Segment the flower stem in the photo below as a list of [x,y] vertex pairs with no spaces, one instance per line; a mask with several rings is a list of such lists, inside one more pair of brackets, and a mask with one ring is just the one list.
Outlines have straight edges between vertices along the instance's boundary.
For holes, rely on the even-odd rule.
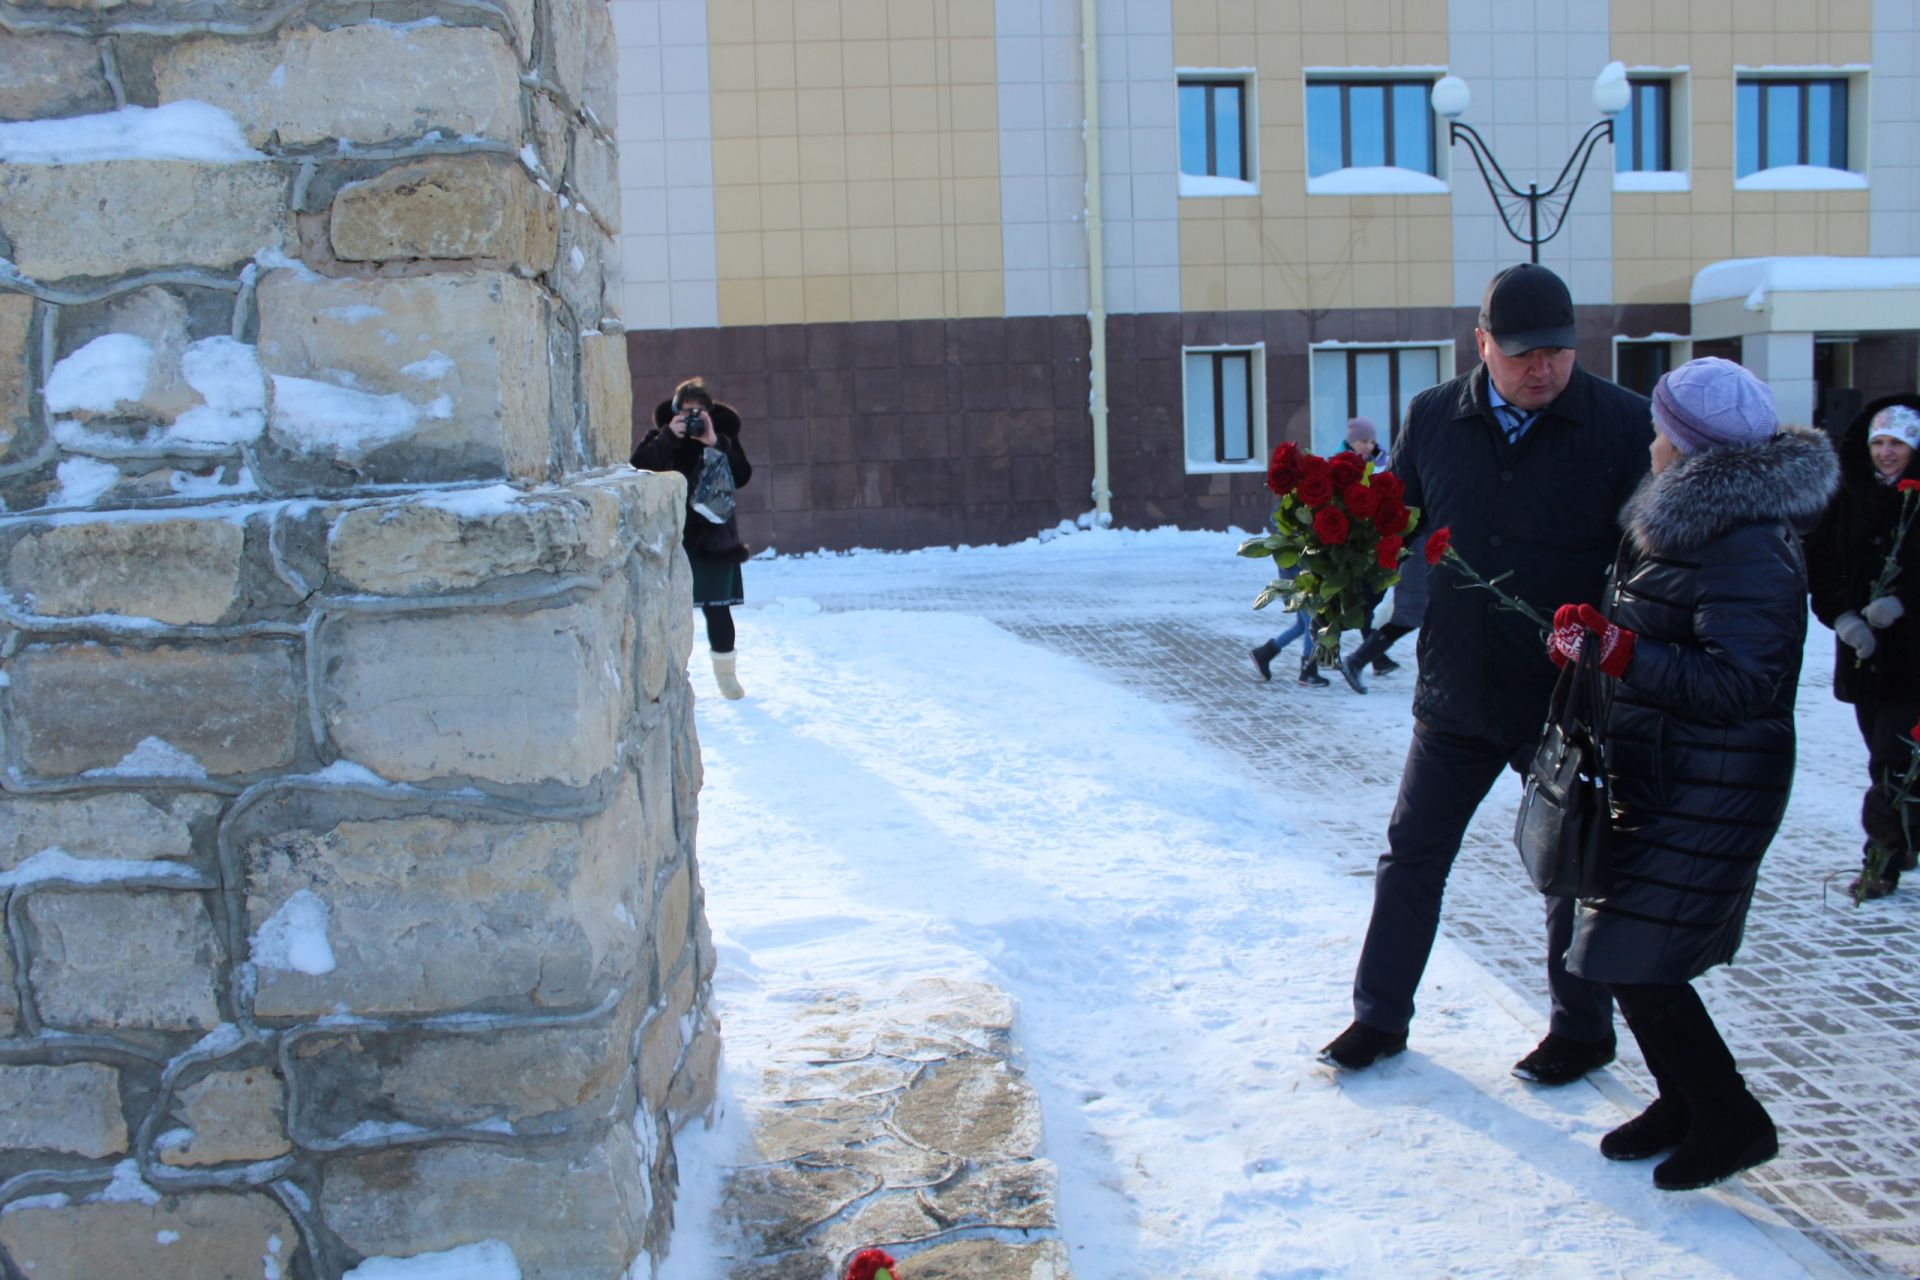
[[1525,601],[1496,585],[1510,575],[1511,570],[1489,579],[1479,573],[1450,545],[1444,552],[1444,558],[1458,568],[1470,580],[1461,586],[1487,590],[1497,597],[1496,608],[1521,614],[1540,627],[1543,633],[1551,631],[1551,624],[1541,613]]

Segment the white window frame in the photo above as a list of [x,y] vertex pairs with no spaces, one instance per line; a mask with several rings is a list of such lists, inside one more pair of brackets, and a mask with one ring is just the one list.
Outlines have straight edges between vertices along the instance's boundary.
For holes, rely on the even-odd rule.
[[[1259,143],[1260,131],[1257,95],[1258,72],[1254,67],[1184,67],[1176,67],[1175,156],[1180,198],[1225,198],[1257,196],[1261,193]],[[1179,87],[1191,81],[1224,81],[1238,81],[1241,87],[1241,129],[1245,153],[1246,179],[1190,174],[1179,166]]]
[[[1870,67],[1862,64],[1841,64],[1756,67],[1736,64],[1733,69],[1733,104],[1734,190],[1748,191],[1864,190],[1870,185],[1871,158],[1868,150],[1871,134]],[[1737,155],[1741,124],[1739,87],[1743,81],[1796,80],[1806,79],[1839,79],[1847,82],[1847,134],[1848,164],[1845,169],[1825,168],[1829,181],[1797,181],[1791,185],[1783,185],[1777,175],[1781,170],[1763,168],[1743,177],[1737,173]]]
[[[1621,171],[1616,168],[1613,173],[1613,189],[1617,192],[1686,192],[1691,190],[1691,149],[1692,115],[1690,66],[1634,66],[1627,69],[1628,80],[1666,80],[1669,85],[1668,103],[1669,151],[1670,169],[1662,171]],[[1616,135],[1613,144],[1617,152],[1622,142]]]
[[1611,379],[1618,384],[1621,367],[1621,348],[1628,346],[1665,345],[1669,347],[1669,369],[1677,368],[1692,358],[1692,340],[1690,335],[1663,333],[1656,333],[1638,337],[1615,335],[1611,341]]
[[[1437,386],[1456,376],[1456,341],[1450,338],[1437,338],[1428,340],[1334,341],[1311,343],[1308,347],[1308,396],[1309,450],[1314,451],[1311,435],[1314,416],[1313,410],[1321,394],[1317,381],[1315,356],[1321,353],[1415,349],[1434,350],[1438,352],[1437,369],[1440,376]],[[1391,424],[1376,424],[1381,433],[1380,448],[1390,454],[1400,441],[1392,434]],[[1343,383],[1339,393],[1344,404],[1346,389]]]
[[[1267,465],[1269,449],[1267,443],[1266,348],[1264,341],[1247,344],[1217,343],[1181,347],[1180,355],[1181,379],[1180,421],[1185,474],[1263,473]],[[1192,457],[1188,450],[1187,395],[1188,356],[1247,352],[1250,356],[1251,393],[1250,402],[1252,452],[1250,458],[1243,462],[1205,461]]]
[[1351,82],[1407,81],[1424,84],[1430,94],[1432,85],[1449,73],[1445,66],[1347,67],[1312,66],[1303,68],[1301,88],[1301,117],[1302,167],[1308,195],[1348,196],[1361,195],[1442,195],[1451,192],[1451,158],[1447,120],[1428,107],[1434,170],[1432,174],[1410,169],[1399,170],[1408,177],[1395,181],[1368,181],[1368,169],[1339,169],[1324,175],[1311,175],[1307,157],[1310,133],[1309,89],[1316,84]]

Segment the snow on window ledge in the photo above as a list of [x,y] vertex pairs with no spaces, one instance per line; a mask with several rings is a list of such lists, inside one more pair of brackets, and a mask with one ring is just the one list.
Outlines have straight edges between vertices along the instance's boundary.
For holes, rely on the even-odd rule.
[[1394,166],[1368,166],[1345,168],[1307,177],[1307,193],[1311,195],[1400,195],[1447,194],[1450,188],[1446,182],[1432,175]]
[[1239,179],[1210,175],[1191,174],[1183,171],[1179,175],[1179,197],[1238,197],[1257,196],[1261,193],[1258,184]]
[[1263,473],[1267,464],[1262,460],[1256,459],[1241,462],[1222,462],[1211,460],[1201,460],[1188,457],[1185,462],[1186,474]]
[[1691,190],[1690,173],[1686,171],[1616,171],[1613,176],[1613,189],[1617,192],[1687,192]]
[[1865,190],[1870,184],[1864,174],[1823,166],[1792,165],[1768,168],[1734,179],[1735,190],[1754,191]]

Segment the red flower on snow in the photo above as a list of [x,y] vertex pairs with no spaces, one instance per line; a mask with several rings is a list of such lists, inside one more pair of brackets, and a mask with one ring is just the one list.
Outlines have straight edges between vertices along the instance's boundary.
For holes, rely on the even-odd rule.
[[891,1277],[891,1270],[896,1264],[893,1258],[879,1249],[863,1249],[853,1257],[849,1265],[846,1280],[874,1280],[878,1277]]
[[1344,451],[1331,458],[1329,464],[1332,477],[1336,489],[1343,491],[1357,482],[1364,472],[1365,464],[1352,451]]
[[1442,527],[1432,532],[1428,538],[1425,550],[1426,560],[1429,566],[1437,565],[1444,556],[1450,545],[1450,527]]
[[1381,501],[1379,493],[1368,485],[1356,483],[1345,488],[1340,495],[1347,510],[1352,516],[1363,519],[1372,517],[1378,509]]
[[1267,477],[1267,487],[1278,496],[1283,497],[1293,492],[1301,480],[1301,452],[1297,445],[1291,442],[1285,442],[1275,448],[1270,461]]
[[1334,546],[1340,545],[1346,542],[1350,529],[1348,518],[1336,508],[1328,506],[1318,511],[1314,518],[1313,526],[1315,534],[1323,544]]
[[1377,564],[1383,569],[1391,570],[1397,567],[1403,546],[1403,539],[1397,536],[1382,537],[1377,547]]

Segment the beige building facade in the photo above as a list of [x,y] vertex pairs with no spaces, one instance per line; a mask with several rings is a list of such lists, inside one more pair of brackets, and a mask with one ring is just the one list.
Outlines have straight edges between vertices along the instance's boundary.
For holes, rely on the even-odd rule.
[[[1892,0],[1817,0],[1789,7],[1718,0],[1450,0],[612,0],[621,58],[621,183],[632,229],[622,242],[637,431],[679,378],[699,372],[742,411],[765,480],[741,493],[749,538],[784,550],[1007,540],[1098,508],[1123,524],[1258,525],[1267,515],[1262,463],[1279,440],[1336,448],[1346,417],[1365,412],[1392,435],[1412,394],[1473,365],[1472,326],[1486,279],[1528,254],[1526,200],[1495,197],[1453,121],[1472,128],[1516,188],[1550,187],[1593,123],[1610,117],[1565,212],[1546,202],[1541,256],[1574,290],[1585,366],[1645,390],[1663,369],[1697,352],[1739,357],[1772,381],[1786,416],[1818,421],[1874,394],[1916,386],[1920,233],[1913,5]],[[1612,62],[1627,76],[1626,111],[1603,118],[1594,79]],[[1453,118],[1436,113],[1429,94],[1443,76],[1466,82],[1468,102]]]

